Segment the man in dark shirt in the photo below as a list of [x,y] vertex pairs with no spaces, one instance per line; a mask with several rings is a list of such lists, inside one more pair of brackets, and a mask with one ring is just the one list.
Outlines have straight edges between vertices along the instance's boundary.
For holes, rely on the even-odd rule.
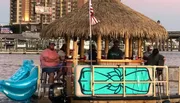
[[[163,55],[159,54],[159,50],[158,49],[154,49],[151,55],[148,56],[147,65],[151,65],[155,66],[153,65],[160,66],[164,66],[165,58]],[[157,68],[157,73],[159,77],[163,72],[163,69],[161,68]]]
[[123,59],[123,54],[122,50],[119,49],[119,41],[115,41],[113,46],[110,50],[109,48],[107,59]]
[[[92,52],[90,49],[89,52],[89,60],[91,60],[91,53],[92,55],[92,60],[97,60],[97,51],[95,45],[93,43],[92,48]],[[95,65],[98,63],[96,62],[91,63],[94,65]]]

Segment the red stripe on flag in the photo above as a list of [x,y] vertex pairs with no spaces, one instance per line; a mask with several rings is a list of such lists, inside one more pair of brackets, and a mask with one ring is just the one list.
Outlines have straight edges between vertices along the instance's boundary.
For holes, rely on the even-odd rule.
[[91,25],[95,25],[96,24],[100,22],[95,18],[94,13],[94,11],[92,6],[91,4],[90,11],[91,21]]

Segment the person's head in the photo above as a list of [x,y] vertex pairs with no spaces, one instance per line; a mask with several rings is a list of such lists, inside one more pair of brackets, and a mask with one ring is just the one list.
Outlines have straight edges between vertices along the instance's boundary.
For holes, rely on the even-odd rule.
[[155,56],[160,53],[159,52],[159,51],[156,47],[154,50],[153,48],[152,55]]
[[147,48],[147,51],[151,52],[153,49],[153,47],[149,45]]
[[66,44],[63,44],[61,48],[61,50],[65,52],[66,50],[66,46],[67,48]]
[[119,41],[117,40],[115,41],[114,42],[113,48],[114,47],[118,48],[119,46]]
[[49,42],[49,46],[48,46],[50,50],[54,50],[55,44],[54,42]]

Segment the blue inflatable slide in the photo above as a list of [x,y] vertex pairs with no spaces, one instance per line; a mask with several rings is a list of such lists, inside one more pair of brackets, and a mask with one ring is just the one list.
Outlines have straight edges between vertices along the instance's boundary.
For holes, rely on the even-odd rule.
[[15,74],[11,76],[8,80],[0,80],[0,92],[4,94],[9,98],[12,100],[17,101],[22,101],[20,102],[28,101],[31,97],[36,91],[38,84],[38,79],[39,71],[37,66],[35,66],[33,61],[31,60],[24,60],[23,63],[23,65],[19,68]]

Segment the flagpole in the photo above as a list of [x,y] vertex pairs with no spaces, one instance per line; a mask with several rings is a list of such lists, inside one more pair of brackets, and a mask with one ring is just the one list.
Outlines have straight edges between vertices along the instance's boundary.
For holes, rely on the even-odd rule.
[[89,33],[90,41],[90,64],[92,67],[92,31],[91,18],[91,7],[92,3],[91,5],[91,0],[89,0],[89,31],[90,35]]
[[94,79],[93,80],[94,77],[94,72],[92,62],[92,19],[91,14],[92,16],[91,12],[91,8],[92,4],[91,5],[91,0],[89,0],[89,30],[90,44],[90,61],[91,75],[91,85],[92,97],[94,94],[94,85],[93,87],[94,83],[93,85]]

